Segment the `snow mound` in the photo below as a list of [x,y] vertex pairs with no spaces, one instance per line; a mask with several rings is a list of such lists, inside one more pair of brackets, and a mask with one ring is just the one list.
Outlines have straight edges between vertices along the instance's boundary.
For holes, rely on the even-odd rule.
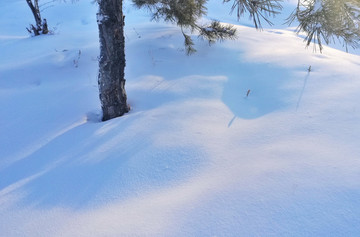
[[[132,109],[126,116],[101,123],[97,86],[98,35],[96,21],[96,5],[81,1],[74,4],[58,3],[44,12],[49,24],[57,27],[53,35],[32,38],[26,35],[25,27],[32,19],[26,4],[19,1],[9,1],[1,8],[0,35],[0,202],[0,236],[330,236],[358,236],[360,222],[360,147],[360,105],[359,56],[325,47],[323,55],[304,48],[303,40],[288,29],[265,29],[259,32],[250,27],[238,24],[239,39],[210,46],[205,42],[197,41],[197,53],[190,57],[184,55],[182,33],[174,26],[148,21],[147,15],[126,5],[126,46],[127,64],[126,73],[128,97]],[[10,9],[16,9],[18,17],[13,17]],[[214,12],[214,5],[210,5],[209,13]]]

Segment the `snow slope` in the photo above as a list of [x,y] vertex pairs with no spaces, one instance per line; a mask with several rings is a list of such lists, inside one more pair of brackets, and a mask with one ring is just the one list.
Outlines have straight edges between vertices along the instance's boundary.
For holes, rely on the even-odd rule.
[[[53,35],[30,38],[24,28],[33,20],[28,7],[21,0],[5,0],[0,13],[0,236],[358,236],[360,232],[360,104],[360,56],[325,47],[323,55],[304,48],[303,40],[282,25],[258,32],[245,23],[238,26],[239,39],[210,46],[205,42],[197,41],[197,53],[189,58],[183,53],[181,32],[174,26],[148,21],[148,14],[126,5],[127,66],[126,71],[128,96],[132,111],[123,117],[99,123],[100,106],[98,101],[97,78],[98,35],[95,17],[97,7],[84,0],[76,3],[57,3],[43,12],[51,27],[55,27]],[[209,7],[210,18],[220,17],[224,10],[212,1]]]

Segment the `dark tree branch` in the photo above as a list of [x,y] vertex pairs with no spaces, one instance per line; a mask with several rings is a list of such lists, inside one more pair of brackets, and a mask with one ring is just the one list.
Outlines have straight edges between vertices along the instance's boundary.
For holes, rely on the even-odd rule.
[[36,26],[32,25],[31,23],[30,28],[31,29],[27,28],[27,31],[28,29],[29,33],[33,33],[36,36],[42,34],[46,34],[50,31],[48,31],[48,27],[46,19],[42,19],[41,16],[39,8],[38,0],[34,0],[34,4],[32,1],[33,0],[26,0],[27,3],[29,7],[30,8],[35,20]]

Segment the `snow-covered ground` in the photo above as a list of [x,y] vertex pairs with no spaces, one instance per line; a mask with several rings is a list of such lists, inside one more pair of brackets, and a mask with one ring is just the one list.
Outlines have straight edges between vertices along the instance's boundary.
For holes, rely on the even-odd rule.
[[[245,21],[238,25],[238,39],[209,46],[206,42],[196,41],[197,53],[189,57],[184,54],[182,34],[175,26],[150,21],[146,13],[126,4],[127,89],[131,112],[122,117],[105,122],[99,122],[100,108],[97,87],[97,59],[99,51],[96,17],[97,6],[87,1],[58,3],[42,12],[55,34],[30,38],[24,28],[34,20],[24,0],[3,0],[0,14],[0,236],[283,236],[360,236],[360,56],[326,46],[322,54],[306,49],[302,39],[282,24],[259,32],[250,27]],[[227,16],[228,5],[212,2],[209,6],[209,18],[223,19],[227,22],[236,23],[236,16]],[[289,2],[285,11],[292,12]],[[281,22],[287,16],[283,15],[277,21]]]

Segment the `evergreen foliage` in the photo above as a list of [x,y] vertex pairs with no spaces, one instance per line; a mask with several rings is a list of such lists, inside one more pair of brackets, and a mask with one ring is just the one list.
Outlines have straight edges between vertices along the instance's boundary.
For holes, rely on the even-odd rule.
[[296,31],[299,33],[303,31],[307,34],[305,40],[308,47],[313,42],[319,44],[320,52],[323,48],[322,41],[323,39],[327,45],[328,44],[336,39],[340,41],[344,42],[345,46],[349,45],[356,49],[359,45],[360,35],[359,25],[360,19],[360,0],[299,0],[297,7],[288,19],[289,24],[296,20],[300,23]]
[[205,6],[208,0],[132,0],[138,8],[147,8],[152,14],[152,20],[162,20],[176,24],[181,28],[184,38],[184,43],[187,55],[195,52],[194,43],[190,35],[185,32],[188,30],[192,33],[196,31],[200,37],[209,41],[209,43],[213,43],[218,40],[231,39],[235,38],[236,30],[233,26],[220,24],[218,21],[213,21],[206,25],[201,25],[198,23],[199,19],[207,14],[207,9]]
[[[269,19],[269,16],[275,16],[275,15],[280,13],[282,9],[282,5],[280,4],[283,0],[234,0],[233,5],[231,8],[231,12],[236,11],[238,19],[243,16],[245,12],[249,12],[249,18],[253,20],[254,25],[257,29],[262,28],[261,19],[265,20],[268,24],[272,25],[272,23]],[[224,3],[232,1],[230,0],[224,0]]]
[[[345,46],[349,45],[355,48],[359,46],[360,33],[359,29],[360,13],[360,0],[298,0],[298,5],[294,11],[287,20],[288,25],[298,21],[297,33],[306,32],[306,45],[309,46],[313,42],[318,44],[321,52],[323,41],[328,44],[337,38],[340,41],[344,42]],[[152,14],[152,20],[162,20],[176,24],[182,29],[186,51],[189,54],[195,52],[194,43],[190,35],[186,33],[186,28],[192,33],[197,32],[200,37],[209,41],[210,44],[220,40],[236,38],[236,29],[229,25],[222,24],[218,21],[213,21],[206,25],[199,25],[198,20],[207,14],[206,4],[208,0],[132,0],[138,8],[147,8]],[[262,29],[262,20],[271,25],[270,17],[274,17],[281,12],[283,0],[223,0],[224,3],[232,2],[230,13],[236,12],[238,19],[247,13],[257,29]]]

